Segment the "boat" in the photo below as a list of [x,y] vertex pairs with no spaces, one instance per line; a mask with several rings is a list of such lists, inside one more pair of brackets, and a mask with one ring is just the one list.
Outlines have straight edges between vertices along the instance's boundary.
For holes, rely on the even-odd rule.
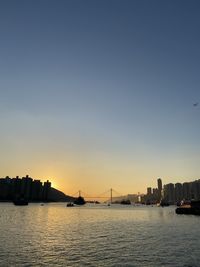
[[74,204],[70,202],[69,204],[68,202],[66,206],[69,207],[74,207]]
[[189,203],[191,204],[184,204],[178,207],[175,212],[177,213],[175,214],[180,214],[195,215],[200,215],[200,200],[196,201],[193,200]]
[[28,205],[28,201],[24,199],[17,199],[13,201],[14,205],[20,206],[24,206]]
[[86,202],[83,197],[79,196],[74,202],[74,204],[79,205],[84,205]]

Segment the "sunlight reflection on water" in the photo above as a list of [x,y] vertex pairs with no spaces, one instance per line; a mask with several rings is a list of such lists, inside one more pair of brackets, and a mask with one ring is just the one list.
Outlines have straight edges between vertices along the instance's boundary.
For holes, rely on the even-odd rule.
[[38,204],[31,204],[25,207],[17,207],[9,203],[2,203],[0,206],[0,235],[1,239],[0,246],[0,266],[94,266],[150,266],[154,267],[159,266],[199,266],[200,256],[198,249],[200,246],[200,231],[199,229],[200,217],[180,215],[176,215],[174,211],[176,207],[168,207],[164,208],[156,207],[142,207],[114,205],[110,207],[102,205],[93,205],[81,207],[67,208],[65,203],[40,205]]

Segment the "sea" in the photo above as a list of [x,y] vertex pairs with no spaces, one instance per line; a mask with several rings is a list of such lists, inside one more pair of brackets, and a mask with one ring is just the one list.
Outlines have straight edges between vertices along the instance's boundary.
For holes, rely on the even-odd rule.
[[177,215],[175,212],[175,206],[166,207],[148,206],[137,206],[133,205],[129,206],[113,204],[109,206],[105,204],[89,204],[79,207],[66,207],[66,203],[36,204],[30,204],[27,206],[15,206],[11,203],[0,203],[0,266],[4,267],[43,266],[53,267],[66,266],[80,267],[84,266],[105,267],[130,266],[153,267],[162,266],[191,267],[200,266],[200,216],[188,215]]

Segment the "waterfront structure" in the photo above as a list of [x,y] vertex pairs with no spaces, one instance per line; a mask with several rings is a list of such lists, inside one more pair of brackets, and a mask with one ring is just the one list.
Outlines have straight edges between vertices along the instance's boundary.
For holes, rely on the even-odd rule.
[[[13,200],[22,198],[28,201],[49,201],[51,198],[51,183],[47,180],[43,185],[41,181],[36,179],[34,180],[30,177],[27,174],[25,177],[19,178],[19,175],[14,178],[10,178],[7,176],[4,178],[0,178],[0,201],[2,201]],[[54,194],[55,196],[55,191]]]
[[174,183],[165,184],[163,187],[161,178],[157,178],[157,188],[153,188],[149,187],[147,189],[147,194],[142,197],[141,200],[142,203],[150,204],[154,204],[162,202],[161,201],[167,204],[177,204],[184,200],[188,201],[193,200],[200,200],[200,179],[190,182],[184,182],[183,184],[179,183],[173,184]]
[[157,179],[157,183],[158,187],[157,188],[153,188],[149,187],[147,189],[147,194],[142,196],[141,199],[141,203],[150,204],[155,204],[160,203],[162,196],[162,182],[161,178],[159,178]]

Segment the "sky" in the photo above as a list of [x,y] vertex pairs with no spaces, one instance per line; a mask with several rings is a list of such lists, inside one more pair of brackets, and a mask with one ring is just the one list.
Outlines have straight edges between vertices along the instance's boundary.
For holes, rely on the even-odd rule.
[[80,189],[89,194],[98,194],[112,188],[123,194],[129,193],[146,192],[146,186],[155,187],[157,178],[161,176],[163,183],[192,181],[200,178],[200,105],[192,106],[195,102],[200,102],[200,2],[196,0],[82,0],[17,0],[2,0],[0,4],[0,146],[1,150],[0,163],[0,177],[30,174],[32,178],[39,178],[43,181],[49,179],[55,187],[70,195]]

